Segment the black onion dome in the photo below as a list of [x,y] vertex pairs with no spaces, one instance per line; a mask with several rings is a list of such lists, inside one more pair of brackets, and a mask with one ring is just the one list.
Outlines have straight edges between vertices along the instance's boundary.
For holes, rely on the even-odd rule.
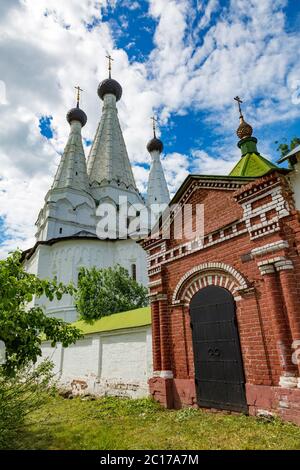
[[122,94],[122,89],[121,85],[115,80],[110,78],[106,79],[99,84],[98,89],[98,93],[99,97],[103,100],[105,95],[108,94],[113,94],[118,102],[121,98]]
[[149,141],[147,145],[147,149],[149,153],[154,152],[152,151],[157,151],[160,153],[162,153],[163,149],[163,144],[161,140],[155,137]]
[[82,110],[79,107],[73,108],[68,112],[66,118],[70,125],[72,121],[79,121],[81,124],[83,128],[87,122],[87,117],[84,111]]

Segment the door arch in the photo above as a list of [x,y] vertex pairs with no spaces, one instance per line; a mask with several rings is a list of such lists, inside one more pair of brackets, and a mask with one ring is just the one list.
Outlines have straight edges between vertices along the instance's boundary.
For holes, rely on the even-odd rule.
[[243,364],[236,318],[235,302],[231,293],[222,287],[212,285],[204,288],[194,295],[190,303],[190,310],[194,357],[197,400],[199,406],[227,410],[247,412],[247,406],[245,392],[245,384]]

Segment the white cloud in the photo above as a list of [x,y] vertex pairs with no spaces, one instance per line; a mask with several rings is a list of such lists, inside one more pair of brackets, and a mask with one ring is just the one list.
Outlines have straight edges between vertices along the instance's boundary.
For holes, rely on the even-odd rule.
[[208,26],[210,22],[212,14],[219,8],[220,4],[219,5],[219,0],[208,0],[207,4],[204,6],[202,0],[198,5],[199,10],[204,10],[197,29],[197,32],[202,29]]
[[214,175],[225,175],[229,174],[237,162],[239,157],[236,158],[232,157],[227,159],[220,157],[216,158],[212,157],[206,152],[202,150],[193,150],[192,155],[193,159],[190,167],[191,173],[199,174]]
[[186,155],[174,152],[175,153],[167,154],[162,160],[162,164],[170,191],[170,195],[173,196],[181,184],[188,175],[189,173],[189,157]]
[[[23,237],[22,248],[33,242],[34,229],[33,224],[52,179],[68,134],[69,127],[65,119],[66,112],[74,103],[74,85],[80,84],[83,89],[82,106],[88,114],[88,123],[83,132],[84,137],[92,140],[101,111],[101,104],[96,93],[98,82],[107,75],[106,52],[111,52],[115,58],[113,73],[123,86],[123,97],[119,105],[119,114],[127,146],[139,187],[144,192],[146,187],[147,171],[141,164],[150,163],[145,144],[151,136],[150,117],[154,110],[160,110],[161,124],[168,125],[172,113],[183,114],[192,109],[206,112],[206,120],[216,131],[216,136],[233,135],[238,121],[232,98],[238,93],[245,98],[245,116],[255,127],[279,121],[284,122],[299,116],[299,108],[292,104],[294,85],[300,76],[300,66],[298,62],[299,33],[287,33],[282,7],[286,4],[286,0],[230,0],[216,24],[212,24],[212,14],[221,8],[218,1],[210,0],[199,3],[203,7],[197,21],[191,0],[149,0],[149,15],[157,21],[154,37],[154,47],[147,61],[129,63],[126,51],[116,47],[112,25],[101,21],[102,15],[108,5],[115,7],[119,1],[73,0],[15,0],[0,3],[0,82],[5,83],[5,106],[0,96],[0,161],[1,181],[0,216],[5,217],[6,227],[11,239],[5,243],[12,247]],[[210,173],[229,172],[238,157],[237,149],[230,144],[225,155],[223,146],[219,152],[217,142],[213,159],[201,149],[194,149],[192,156],[173,152],[162,160],[172,195],[189,172]],[[53,115],[54,138],[50,142],[40,136],[37,121],[43,115]],[[133,9],[139,7],[139,3],[126,1],[121,4]],[[261,99],[256,110],[252,103],[255,98]],[[199,41],[199,33],[204,29],[206,34]],[[89,32],[86,28],[86,24],[94,24]]]

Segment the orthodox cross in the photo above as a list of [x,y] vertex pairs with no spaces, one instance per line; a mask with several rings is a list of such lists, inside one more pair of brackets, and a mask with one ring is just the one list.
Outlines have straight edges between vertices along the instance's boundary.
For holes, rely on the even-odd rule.
[[242,109],[241,110],[241,105],[243,102],[239,96],[237,96],[233,99],[236,101],[237,101],[240,115],[240,118],[243,118]]
[[75,86],[74,88],[76,89],[77,93],[76,100],[77,98],[77,107],[79,107],[80,99],[80,93],[84,91],[79,87],[81,86]]
[[111,55],[109,54],[105,57],[107,58],[109,62],[108,66],[109,74],[109,78],[111,78],[112,62],[113,61],[115,60],[111,57]]
[[154,116],[152,117],[151,118],[151,119],[153,123],[153,130],[154,136],[156,139],[156,124],[158,121],[156,117]]

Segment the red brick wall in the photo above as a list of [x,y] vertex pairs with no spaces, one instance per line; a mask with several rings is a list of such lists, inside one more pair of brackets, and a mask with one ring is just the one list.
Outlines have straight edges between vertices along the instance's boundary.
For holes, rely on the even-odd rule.
[[[249,401],[250,414],[258,409],[252,402],[254,390],[268,390],[272,397],[271,403],[268,409],[277,411],[283,418],[291,415],[286,408],[280,409],[278,396],[284,395],[283,389],[278,388],[280,378],[286,372],[299,375],[297,368],[291,361],[291,345],[296,336],[300,336],[300,232],[299,213],[292,208],[289,215],[279,220],[280,230],[253,240],[247,232],[203,249],[174,260],[170,257],[160,265],[161,272],[152,276],[150,270],[150,282],[161,278],[161,285],[150,288],[154,300],[157,293],[163,294],[166,298],[160,307],[160,319],[164,318],[160,341],[167,344],[153,344],[155,358],[158,353],[154,348],[160,348],[160,353],[163,361],[173,373],[173,380],[168,379],[168,384],[164,385],[162,379],[156,378],[150,383],[154,394],[162,395],[167,386],[170,396],[163,399],[165,404],[176,407],[196,404],[194,380],[193,346],[188,307],[183,305],[172,305],[172,298],[176,287],[184,275],[196,266],[206,263],[223,263],[237,270],[246,280],[250,289],[241,293],[236,304],[236,312]],[[243,221],[243,210],[239,203],[235,201],[233,192],[213,189],[197,189],[187,202],[194,204],[202,203],[205,207],[205,235],[224,228],[224,235],[230,235],[233,229],[227,225],[240,221],[237,225],[238,230],[247,227]],[[276,270],[264,276],[257,263],[279,257],[293,261],[293,269],[285,271]],[[289,247],[248,258],[251,250],[284,240],[288,241]],[[250,205],[253,210],[271,202],[272,197],[268,195]],[[299,396],[289,392],[289,403],[299,408]],[[287,202],[291,203],[290,193],[283,178],[281,183]],[[167,250],[181,245],[183,241],[171,240],[167,245]],[[153,311],[157,312],[157,301],[153,301]],[[272,217],[277,215],[277,211],[272,208]],[[163,357],[168,353],[170,358]],[[164,259],[160,256],[159,263]]]

